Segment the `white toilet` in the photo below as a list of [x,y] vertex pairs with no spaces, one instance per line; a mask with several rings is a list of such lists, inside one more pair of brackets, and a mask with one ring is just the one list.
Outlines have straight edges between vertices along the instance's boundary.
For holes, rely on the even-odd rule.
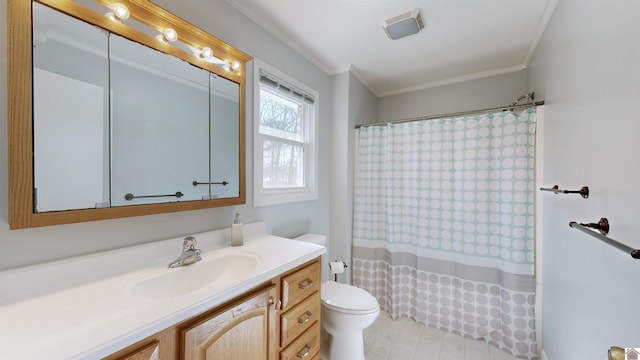
[[[326,360],[364,360],[363,335],[363,330],[372,324],[380,313],[379,305],[376,299],[366,291],[357,287],[332,281],[326,281],[321,287],[322,312],[321,316],[323,329],[329,334],[328,349],[323,349],[322,353],[328,356]],[[313,243],[323,246],[327,243],[326,236],[322,235],[307,234],[295,239]]]
[[357,287],[332,281],[323,283],[321,290],[322,305],[322,326],[331,337],[329,341],[328,360],[364,360],[363,337],[363,330],[371,325],[380,313],[379,305],[376,299],[366,291]]

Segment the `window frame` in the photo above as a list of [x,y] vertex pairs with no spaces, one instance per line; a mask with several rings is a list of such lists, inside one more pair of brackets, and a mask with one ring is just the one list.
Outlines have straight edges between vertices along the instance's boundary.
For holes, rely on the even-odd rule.
[[[316,91],[263,61],[254,58],[253,95],[253,197],[253,203],[254,207],[315,200],[318,199],[318,141],[319,95]],[[313,103],[306,112],[304,130],[307,134],[307,142],[303,141],[304,161],[303,169],[304,186],[287,188],[264,188],[263,183],[263,171],[264,141],[275,140],[282,143],[298,146],[299,142],[289,140],[275,136],[260,133],[260,108],[261,92],[260,78],[261,74],[267,74],[271,77],[277,79],[279,83],[309,96],[313,99]],[[277,91],[272,92],[277,96]]]

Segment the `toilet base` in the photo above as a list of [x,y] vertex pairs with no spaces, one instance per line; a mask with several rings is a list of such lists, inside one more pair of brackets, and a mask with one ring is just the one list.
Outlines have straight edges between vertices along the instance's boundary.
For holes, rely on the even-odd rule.
[[320,360],[329,360],[329,355],[330,341],[331,335],[327,332],[323,326],[321,328],[320,355]]
[[334,335],[330,334],[326,343],[325,351],[321,351],[323,355],[329,355],[325,358],[328,360],[365,360],[364,351],[364,344],[362,332],[352,332],[350,333],[342,333]]

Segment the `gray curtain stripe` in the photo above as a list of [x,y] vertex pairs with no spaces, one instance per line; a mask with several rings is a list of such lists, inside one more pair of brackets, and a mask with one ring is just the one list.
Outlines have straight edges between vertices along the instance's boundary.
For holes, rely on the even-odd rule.
[[381,260],[394,265],[404,265],[414,267],[418,270],[453,276],[466,280],[486,283],[497,284],[507,289],[520,292],[535,292],[536,282],[535,275],[512,274],[499,269],[465,264],[446,260],[423,257],[419,257],[415,254],[403,252],[391,253],[387,249],[379,248],[372,248],[353,246],[353,257],[371,261],[377,261]]

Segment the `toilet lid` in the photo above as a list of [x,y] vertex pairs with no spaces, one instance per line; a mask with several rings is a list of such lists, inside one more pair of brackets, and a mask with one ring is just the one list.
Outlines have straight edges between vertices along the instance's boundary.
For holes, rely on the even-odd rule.
[[321,298],[323,303],[328,306],[334,308],[339,311],[363,313],[376,311],[379,307],[377,300],[371,294],[364,290],[353,286],[332,281],[328,281],[323,284],[321,288]]

